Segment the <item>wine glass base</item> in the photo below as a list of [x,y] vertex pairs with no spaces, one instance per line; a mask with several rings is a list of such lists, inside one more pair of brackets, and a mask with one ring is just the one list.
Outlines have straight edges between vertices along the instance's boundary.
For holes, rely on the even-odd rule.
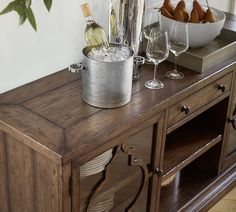
[[169,71],[165,74],[167,78],[174,79],[180,79],[184,78],[184,74],[182,72],[176,71],[178,72],[173,71]]
[[146,87],[150,89],[160,89],[164,88],[164,84],[160,81],[156,80],[158,81],[150,80],[145,82],[145,87]]

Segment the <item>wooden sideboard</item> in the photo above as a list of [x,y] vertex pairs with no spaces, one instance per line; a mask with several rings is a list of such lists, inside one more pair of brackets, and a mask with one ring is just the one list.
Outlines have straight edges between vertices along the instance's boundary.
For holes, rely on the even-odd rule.
[[[236,132],[235,128],[236,112],[236,56],[201,74],[186,69],[182,70],[186,76],[181,80],[170,80],[165,77],[165,72],[173,67],[171,63],[164,62],[159,66],[158,77],[166,84],[163,90],[150,90],[144,87],[144,81],[152,78],[154,66],[146,65],[142,68],[142,80],[133,83],[133,92],[131,101],[125,106],[114,109],[101,109],[90,106],[81,100],[81,81],[80,76],[64,70],[0,95],[0,212],[64,212],[95,211],[94,207],[114,206],[110,210],[114,212],[131,211],[137,212],[156,211],[194,211],[207,210],[227,192],[236,185]],[[90,161],[108,150],[112,151],[112,155],[104,166],[105,170],[89,176],[81,176],[81,168]]]

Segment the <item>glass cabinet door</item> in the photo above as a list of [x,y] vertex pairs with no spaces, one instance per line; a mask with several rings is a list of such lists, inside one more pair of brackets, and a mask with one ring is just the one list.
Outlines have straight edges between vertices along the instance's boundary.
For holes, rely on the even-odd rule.
[[229,121],[229,134],[227,147],[227,151],[226,155],[228,156],[233,153],[235,152],[236,154],[236,96],[234,99],[233,109],[231,113],[232,114]]
[[223,165],[223,169],[227,168],[234,163],[235,163],[236,159],[236,78],[235,80],[234,87],[234,91],[232,94],[232,103],[231,103],[229,116],[228,123],[226,128],[225,145],[224,158]]
[[128,211],[133,212],[143,212],[154,211],[155,203],[154,198],[156,193],[155,186],[151,186],[159,179],[153,171],[153,164],[157,162],[155,154],[156,152],[158,139],[162,138],[159,126],[157,119],[152,119],[135,128],[116,138],[114,138],[119,140],[120,145],[114,147],[106,151],[85,163],[78,161],[73,162],[72,179],[77,180],[77,183],[73,182],[72,193],[72,205],[77,205],[73,208],[72,212],[109,212],[124,212]]
[[[115,147],[111,150],[106,152],[80,167],[80,183],[81,187],[80,198],[81,203],[80,208],[80,212],[101,212],[105,211],[120,212],[124,212],[129,208],[133,209],[131,211],[143,212],[147,211],[148,192],[149,178],[150,177],[148,167],[150,166],[151,160],[152,139],[153,131],[152,127],[148,127],[130,138],[119,146]],[[107,161],[103,158],[107,157]],[[104,163],[99,161],[104,160]]]

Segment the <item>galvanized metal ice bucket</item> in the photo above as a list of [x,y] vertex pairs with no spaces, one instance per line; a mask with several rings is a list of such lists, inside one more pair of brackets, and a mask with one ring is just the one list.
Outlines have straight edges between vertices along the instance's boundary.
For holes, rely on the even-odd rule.
[[93,106],[101,108],[114,108],[122,106],[126,104],[131,100],[132,86],[133,62],[133,51],[128,47],[130,51],[130,55],[127,59],[123,61],[113,62],[105,62],[97,61],[92,59],[87,56],[91,49],[91,47],[87,47],[83,49],[84,60],[79,70],[83,69],[82,74],[82,97],[85,102]]

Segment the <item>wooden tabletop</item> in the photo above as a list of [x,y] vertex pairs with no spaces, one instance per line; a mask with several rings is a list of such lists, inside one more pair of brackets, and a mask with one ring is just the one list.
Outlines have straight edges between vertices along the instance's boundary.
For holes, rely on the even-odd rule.
[[131,101],[126,105],[122,107],[114,109],[102,109],[93,107],[83,102],[81,96],[81,80],[79,75],[68,72],[68,70],[64,70],[20,87],[0,95],[0,129],[11,135],[16,137],[22,142],[59,163],[66,163],[91,151],[108,143],[113,138],[145,120],[162,111],[169,106],[174,104],[182,98],[189,95],[207,84],[226,74],[233,69],[232,65],[236,60],[236,56],[215,67],[201,74],[181,68],[185,75],[184,79],[180,80],[170,80],[165,77],[165,72],[173,68],[173,64],[166,62],[160,64],[157,77],[163,81],[166,86],[160,90],[152,90],[145,88],[144,82],[153,77],[153,65],[147,65],[143,66],[141,80],[133,83],[133,92]]

